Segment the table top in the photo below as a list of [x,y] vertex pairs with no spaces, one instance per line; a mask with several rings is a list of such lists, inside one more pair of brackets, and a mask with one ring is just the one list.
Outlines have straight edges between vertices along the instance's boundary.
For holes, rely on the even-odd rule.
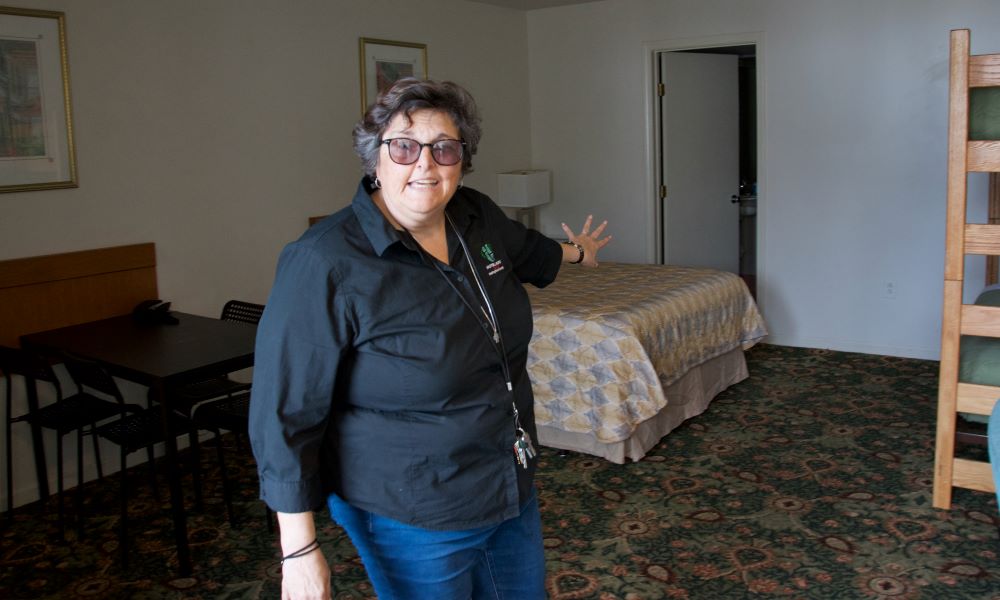
[[103,363],[116,375],[141,383],[182,381],[220,372],[233,371],[252,366],[256,331],[256,325],[233,321],[227,321],[172,311],[179,324],[140,324],[128,315],[21,336],[23,347],[42,352],[67,352]]

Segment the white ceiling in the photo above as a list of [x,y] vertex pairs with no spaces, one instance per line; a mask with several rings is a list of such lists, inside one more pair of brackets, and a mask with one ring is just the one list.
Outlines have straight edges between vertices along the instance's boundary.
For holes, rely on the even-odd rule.
[[576,4],[599,1],[601,0],[468,0],[468,1],[484,3],[516,9],[529,10]]

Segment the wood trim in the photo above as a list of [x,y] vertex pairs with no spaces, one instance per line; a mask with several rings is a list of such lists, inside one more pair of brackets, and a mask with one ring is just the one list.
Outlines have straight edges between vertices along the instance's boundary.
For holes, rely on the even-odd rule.
[[152,267],[156,267],[155,250],[155,243],[140,244],[105,248],[0,261],[0,289],[84,277],[104,273]]
[[935,449],[935,465],[933,491],[933,506],[946,509],[950,507],[951,501],[956,422],[957,388],[962,297],[962,281],[944,281],[944,288],[941,353],[940,358],[936,440]]
[[964,304],[961,309],[961,322],[960,331],[961,335],[972,335],[990,337],[1000,337],[1000,307]]
[[969,87],[989,87],[1000,86],[1000,54],[990,54],[986,55],[973,55],[969,57]]
[[995,172],[1000,171],[1000,141],[987,141],[977,140],[968,142],[967,161],[967,170],[973,172]]
[[155,252],[155,244],[149,243],[0,261],[0,344],[17,347],[21,335],[130,313],[137,302],[158,297]]
[[966,221],[967,166],[968,100],[968,76],[969,30],[955,30],[951,32],[950,47],[949,123],[948,136],[947,197],[946,220],[946,247],[944,276],[946,280],[962,280],[964,267],[963,238]]
[[[1000,85],[1000,54],[970,56],[970,33],[968,29],[955,29],[950,34],[949,83],[949,111],[944,299],[942,309],[942,328],[933,496],[934,508],[950,509],[953,486],[983,491],[995,491],[989,463],[954,458],[957,410],[988,415],[996,401],[1000,388],[958,383],[959,346],[962,334],[1000,337],[1000,308],[962,304],[965,254],[983,254],[994,256],[1000,253],[1000,237],[996,224],[1000,216],[999,180],[993,174],[990,179],[989,225],[967,224],[966,206],[968,190],[967,175],[968,171],[1000,171],[1000,141],[968,141],[969,87]],[[996,259],[987,261],[987,281],[996,281],[997,263]]]
[[954,460],[954,471],[953,484],[958,487],[985,492],[995,492],[995,485],[994,485],[990,463],[986,462],[960,458]]
[[957,411],[961,412],[987,416],[991,414],[995,404],[1000,396],[1000,387],[966,383],[959,382],[957,386]]
[[990,255],[1000,255],[1000,225],[986,224],[974,224],[970,223],[965,226],[965,254]]

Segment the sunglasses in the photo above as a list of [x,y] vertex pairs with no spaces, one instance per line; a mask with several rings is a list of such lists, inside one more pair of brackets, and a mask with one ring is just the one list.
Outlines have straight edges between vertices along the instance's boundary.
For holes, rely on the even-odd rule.
[[451,166],[460,162],[463,158],[465,142],[459,140],[449,139],[440,140],[433,143],[421,143],[415,140],[407,138],[394,138],[384,140],[380,143],[388,145],[390,159],[397,164],[408,165],[415,163],[420,157],[423,147],[429,147],[433,158],[439,166]]

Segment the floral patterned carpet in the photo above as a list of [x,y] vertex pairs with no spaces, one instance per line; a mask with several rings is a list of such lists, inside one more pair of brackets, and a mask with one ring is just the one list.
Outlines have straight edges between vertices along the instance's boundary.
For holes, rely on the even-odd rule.
[[[1000,599],[1000,520],[995,496],[957,489],[951,511],[931,507],[937,362],[762,345],[748,352],[751,377],[720,395],[705,414],[692,419],[668,436],[642,461],[622,466],[579,454],[543,449],[538,479],[548,566],[548,597],[561,600],[720,599],[752,598],[841,599]],[[189,518],[194,570],[192,577],[178,578],[166,502],[153,500],[144,471],[135,471],[131,509],[132,563],[124,573],[117,559],[117,477],[85,485],[87,526],[83,540],[71,528],[60,542],[52,502],[19,508],[0,533],[0,598],[132,598],[136,599],[279,598],[278,550],[256,497],[254,467],[248,449],[226,435],[230,472],[240,480],[239,527],[232,528],[225,519],[212,448],[201,454],[206,476],[206,507]],[[363,568],[342,531],[327,519],[319,538],[332,566],[336,599],[372,598]]]

